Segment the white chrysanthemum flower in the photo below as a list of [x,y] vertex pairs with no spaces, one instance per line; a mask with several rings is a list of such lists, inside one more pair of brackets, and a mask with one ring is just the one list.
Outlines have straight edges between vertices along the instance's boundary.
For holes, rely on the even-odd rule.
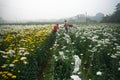
[[79,54],[82,56],[84,54]]
[[14,67],[14,64],[9,64],[10,67]]
[[56,55],[53,55],[54,58],[57,62],[58,58]]
[[23,47],[19,48],[21,50],[25,50],[25,48],[21,48]]
[[0,53],[5,54],[7,52],[3,51],[0,51]]
[[68,34],[64,33],[65,37],[69,37],[68,38],[70,37]]
[[19,48],[19,53],[24,53],[25,49],[26,48],[21,48],[23,47]]
[[101,76],[103,74],[101,73],[103,72],[100,71],[96,72],[96,74],[97,75]]
[[80,79],[78,75],[71,75],[73,76],[69,76],[74,80],[81,80],[81,77]]
[[73,62],[70,64],[75,64]]
[[14,56],[12,55],[16,52],[13,50],[8,50],[10,51],[6,52],[9,56]]
[[92,37],[92,40],[93,42],[97,42],[97,40],[99,36],[95,35]]
[[19,53],[24,53],[25,50],[24,49],[22,50],[23,49],[19,50]]
[[13,50],[9,50],[9,52],[14,54],[16,52]]
[[92,47],[92,45],[89,45],[89,47]]
[[81,74],[81,72],[76,73],[79,74]]
[[64,52],[63,51],[59,51],[59,55],[64,55]]
[[24,57],[21,57],[20,60],[26,60],[28,58]]
[[1,56],[4,58],[8,58],[8,56],[6,55]]
[[8,52],[5,53],[9,55],[11,54],[12,54],[12,53],[8,51]]
[[73,41],[72,44],[75,44]]
[[73,53],[76,51],[72,50],[72,54]]
[[59,46],[59,44],[55,45],[58,46]]
[[66,47],[67,46],[63,46],[62,49],[65,49]]
[[67,44],[71,42],[72,41],[68,38],[66,38]]
[[110,55],[110,53],[106,54],[109,55]]
[[90,66],[93,66],[91,63]]
[[57,44],[55,42],[54,46],[57,47]]
[[27,64],[29,63],[25,61],[22,63]]
[[29,52],[25,52],[24,55],[26,55],[31,54]]
[[116,56],[120,56],[120,52],[117,51],[117,54],[113,54]]
[[76,31],[75,37],[77,38],[79,35],[78,31],[77,33]]
[[52,48],[49,49],[52,50]]
[[112,54],[111,57],[112,58],[116,58],[118,57]]
[[18,55],[23,55],[23,53],[19,53]]
[[66,52],[69,52],[69,50],[66,50]]
[[65,59],[64,52],[63,51],[59,51],[59,55],[64,59]]

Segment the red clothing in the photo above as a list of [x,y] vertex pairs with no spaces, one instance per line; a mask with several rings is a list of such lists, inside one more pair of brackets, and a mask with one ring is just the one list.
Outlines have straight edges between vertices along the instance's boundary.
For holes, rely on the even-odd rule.
[[57,31],[58,27],[57,25],[54,25],[54,31]]

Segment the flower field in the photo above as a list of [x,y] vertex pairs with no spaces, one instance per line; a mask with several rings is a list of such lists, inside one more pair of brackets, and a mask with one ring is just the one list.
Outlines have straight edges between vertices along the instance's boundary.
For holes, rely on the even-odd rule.
[[0,79],[5,80],[119,80],[120,78],[120,25],[118,24],[88,24],[90,25],[79,24],[75,25],[74,23],[74,26],[69,28],[67,33],[65,30],[61,25],[55,35],[52,30],[54,25],[1,25],[0,28]]
[[89,25],[76,25],[73,27],[69,28],[68,34],[67,32],[65,32],[64,28],[59,28],[59,31],[58,29],[56,40],[53,47],[52,46],[53,54],[54,54],[49,65],[51,66],[50,70],[49,71],[51,72],[47,72],[45,76],[44,74],[45,79],[43,80],[119,80],[120,78],[120,25],[116,24],[93,24]]
[[[51,34],[52,32],[52,26],[46,25],[45,26],[41,25],[8,25],[2,25],[4,26],[0,26],[0,45],[0,79],[5,80],[11,80],[16,79],[21,80],[34,80],[39,76],[37,75],[39,71],[38,71],[40,67],[38,69],[38,62],[41,65],[38,61],[37,63],[37,57],[39,57],[38,54],[39,56],[42,52],[37,52],[37,49],[42,49],[43,46],[41,46],[46,44],[44,43]],[[40,61],[43,62],[44,62],[44,59]],[[46,48],[45,46],[44,48]],[[42,51],[44,52],[46,51]],[[44,54],[45,56],[45,53]],[[34,76],[31,76],[32,75]]]

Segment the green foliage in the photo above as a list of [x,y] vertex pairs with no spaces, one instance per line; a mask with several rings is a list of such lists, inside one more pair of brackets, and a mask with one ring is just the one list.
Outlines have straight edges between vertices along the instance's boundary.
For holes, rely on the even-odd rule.
[[37,67],[36,65],[37,69],[37,70],[39,74],[38,73],[38,78],[41,78],[39,77],[44,75],[42,75],[43,69],[44,68],[47,61],[48,56],[51,56],[49,55],[50,53],[50,49],[52,46],[55,40],[55,36],[54,32],[52,32],[45,41],[44,41],[42,45],[37,46],[36,51],[35,49],[36,59]]
[[60,60],[56,61],[54,65],[55,65],[54,72],[54,76],[55,78],[53,79],[57,80],[60,79],[58,80],[70,79],[71,71],[72,69],[70,64],[70,60],[66,60],[58,59]]
[[120,23],[120,4],[119,2],[116,6],[116,11],[111,15],[109,15],[105,16],[101,22],[107,22]]

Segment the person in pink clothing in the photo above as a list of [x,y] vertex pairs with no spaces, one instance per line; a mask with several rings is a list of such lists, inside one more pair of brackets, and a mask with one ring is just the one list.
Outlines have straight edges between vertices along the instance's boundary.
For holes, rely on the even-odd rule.
[[54,32],[56,32],[58,28],[58,24],[55,24],[54,27]]
[[68,31],[68,27],[69,25],[66,19],[64,22],[64,27],[66,31],[67,33]]

